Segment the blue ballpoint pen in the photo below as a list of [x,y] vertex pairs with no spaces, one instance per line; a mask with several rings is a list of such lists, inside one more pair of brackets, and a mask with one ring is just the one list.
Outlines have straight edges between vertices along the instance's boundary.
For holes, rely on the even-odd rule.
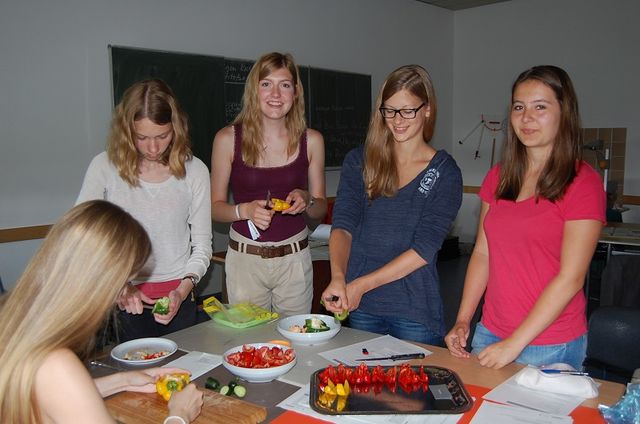
[[541,369],[542,372],[548,374],[554,374],[573,375],[584,376],[588,376],[590,375],[586,372],[568,370],[552,369]]

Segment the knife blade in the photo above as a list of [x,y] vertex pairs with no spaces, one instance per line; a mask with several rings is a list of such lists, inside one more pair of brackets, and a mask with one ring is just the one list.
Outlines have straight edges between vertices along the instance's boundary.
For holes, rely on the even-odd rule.
[[266,203],[265,208],[267,209],[271,209],[271,207],[269,205],[271,201],[271,193],[269,188],[267,191]]
[[425,353],[411,353],[407,354],[403,354],[393,355],[385,357],[375,357],[367,358],[355,359],[355,361],[373,361],[390,360],[395,361],[402,360],[417,359],[421,359],[425,357]]

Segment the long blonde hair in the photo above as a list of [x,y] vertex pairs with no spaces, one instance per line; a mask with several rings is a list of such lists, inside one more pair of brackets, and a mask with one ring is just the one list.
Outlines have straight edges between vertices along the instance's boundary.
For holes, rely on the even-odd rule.
[[55,224],[12,291],[5,295],[0,316],[0,423],[35,423],[41,419],[35,396],[34,383],[36,373],[47,355],[58,349],[67,348],[84,358],[93,345],[94,336],[106,317],[127,280],[141,268],[150,254],[151,244],[143,227],[120,207],[102,200],[84,202],[73,208]]
[[[372,114],[365,143],[365,156],[363,173],[366,191],[370,200],[380,197],[393,197],[399,189],[399,183],[394,146],[393,135],[379,112],[379,108],[391,97],[399,91],[405,90],[417,97],[431,109],[428,117],[424,117],[423,138],[426,143],[430,141],[434,133],[437,111],[437,105],[435,91],[430,76],[426,70],[418,65],[405,65],[395,70],[388,76],[380,90],[375,103],[375,108]],[[419,119],[424,114],[419,114],[415,119]]]
[[293,155],[297,150],[300,138],[306,127],[305,116],[304,93],[297,66],[292,56],[287,53],[272,52],[261,56],[253,66],[248,75],[244,90],[241,111],[232,124],[242,124],[242,158],[248,165],[255,166],[258,162],[263,151],[262,128],[262,114],[260,108],[258,93],[259,82],[275,71],[281,69],[286,69],[291,73],[295,87],[293,104],[285,119],[285,124],[289,134],[288,155]]
[[120,102],[115,108],[112,120],[110,133],[107,144],[107,152],[109,159],[119,171],[120,177],[132,186],[139,186],[139,165],[141,157],[135,145],[135,121],[147,118],[157,125],[165,125],[171,122],[173,129],[173,137],[172,141],[161,159],[162,164],[169,166],[171,174],[177,178],[183,178],[186,174],[185,161],[191,159],[192,155],[187,116],[183,111],[170,87],[164,81],[157,79],[138,81],[126,90]]

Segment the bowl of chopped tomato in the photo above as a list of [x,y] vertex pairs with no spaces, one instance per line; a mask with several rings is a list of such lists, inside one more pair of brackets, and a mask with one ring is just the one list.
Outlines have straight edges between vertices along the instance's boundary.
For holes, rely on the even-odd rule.
[[288,372],[296,363],[296,355],[294,350],[287,346],[270,343],[256,343],[252,344],[247,344],[230,349],[223,354],[223,366],[233,374],[238,377],[249,382],[258,383],[271,381]]

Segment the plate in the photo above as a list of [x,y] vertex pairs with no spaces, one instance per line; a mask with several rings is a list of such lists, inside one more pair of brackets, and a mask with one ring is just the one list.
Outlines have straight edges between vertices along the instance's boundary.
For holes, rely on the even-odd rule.
[[[341,330],[341,324],[333,316],[317,314],[303,314],[293,316],[280,320],[277,327],[278,331],[285,337],[290,340],[295,344],[304,345],[313,345],[325,343],[336,335]],[[320,319],[325,322],[330,329],[326,331],[314,333],[298,333],[288,330],[292,325],[304,326],[306,319],[312,318],[312,317]]]
[[[310,395],[309,400],[311,408],[317,412],[328,415],[373,414],[459,414],[470,410],[473,405],[473,400],[456,373],[446,368],[424,365],[423,368],[429,378],[428,389],[424,391],[420,389],[408,393],[397,385],[395,392],[390,390],[386,385],[379,386],[375,391],[372,384],[368,385],[368,391],[352,387],[351,392],[346,399],[345,408],[339,412],[335,409],[324,408],[319,401],[319,397],[322,393],[318,376],[324,369],[314,372],[310,379]],[[413,370],[418,372],[420,366],[412,366]],[[386,373],[392,366],[382,367]],[[369,366],[369,372],[375,367]],[[399,372],[400,367],[396,366]]]
[[[128,341],[114,347],[111,352],[111,357],[116,360],[123,363],[133,365],[141,365],[152,364],[163,360],[177,351],[177,344],[171,340],[163,338],[141,338]],[[152,353],[160,351],[166,351],[167,354],[157,358],[142,360],[135,360],[125,359],[125,357],[128,353],[142,351],[149,353]]]
[[[230,327],[241,329],[255,326],[272,321],[278,318],[278,313],[273,313],[252,303],[240,303],[242,304],[229,305],[227,310],[228,318],[224,313],[220,311],[208,314],[212,319],[220,324]],[[235,321],[230,320],[228,317],[235,318]]]
[[269,382],[288,372],[296,363],[297,359],[296,358],[295,349],[293,359],[289,362],[280,366],[265,368],[248,368],[236,366],[229,363],[226,359],[228,355],[242,350],[244,346],[251,346],[257,349],[265,346],[270,348],[275,347],[279,347],[286,350],[291,348],[287,346],[270,343],[254,343],[252,344],[247,344],[235,347],[226,351],[223,355],[223,366],[233,374],[238,377],[249,382],[256,383]]

